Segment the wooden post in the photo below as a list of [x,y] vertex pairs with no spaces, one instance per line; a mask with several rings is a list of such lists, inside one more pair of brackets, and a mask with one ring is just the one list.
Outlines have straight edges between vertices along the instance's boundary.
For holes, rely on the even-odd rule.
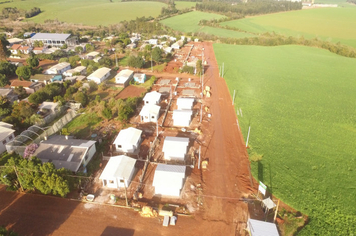
[[124,181],[125,195],[126,205],[128,208],[128,202],[127,195],[127,191],[125,179],[124,177]]
[[273,222],[275,222],[277,215],[279,206],[280,200],[278,200],[277,206],[275,210],[275,213]]
[[235,90],[234,89],[233,98],[232,105],[234,105],[235,94]]
[[246,149],[248,146],[248,144],[250,132],[250,125],[249,127],[248,134],[246,144]]
[[14,166],[14,170],[20,185],[22,193],[24,191],[23,187],[19,178],[16,166]]

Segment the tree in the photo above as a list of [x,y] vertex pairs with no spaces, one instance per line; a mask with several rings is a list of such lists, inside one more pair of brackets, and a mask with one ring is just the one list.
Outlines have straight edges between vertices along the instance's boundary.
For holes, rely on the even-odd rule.
[[128,65],[131,67],[138,68],[142,68],[144,65],[144,60],[140,57],[130,56],[128,60]]
[[5,87],[6,85],[10,85],[10,83],[8,79],[4,74],[0,74],[0,87]]
[[29,80],[29,78],[30,78],[32,74],[31,67],[29,66],[21,66],[23,67],[19,67],[16,69],[16,73],[17,75],[20,80]]
[[90,44],[86,44],[85,47],[86,47],[86,51],[89,52],[90,52],[95,50],[94,46]]
[[201,76],[203,69],[202,61],[200,60],[198,60],[196,64],[196,72],[199,76],[200,74]]
[[41,89],[41,90],[31,94],[28,98],[29,102],[33,103],[34,104],[38,105],[42,103],[48,99],[48,95]]
[[0,74],[6,74],[4,75],[9,76],[14,75],[17,68],[16,66],[7,61],[0,61]]
[[19,103],[13,106],[13,108],[11,116],[12,116],[19,119],[21,121],[25,120],[26,118],[30,118],[35,112],[35,110],[32,105],[25,101],[20,101]]
[[35,56],[31,55],[26,61],[28,65],[32,68],[37,67],[39,65],[39,61]]
[[74,95],[74,100],[82,104],[83,107],[87,105],[89,101],[88,96],[84,93],[80,91],[78,92]]
[[73,56],[69,57],[69,61],[68,61],[73,69],[75,67],[77,66],[77,62],[80,61],[80,57],[77,55],[75,56]]
[[22,99],[28,96],[26,90],[22,87],[24,86],[18,86],[20,87],[15,87],[14,92],[15,93],[18,95],[19,99]]
[[59,63],[65,62],[69,62],[69,59],[65,57],[64,57],[60,59],[59,58]]
[[112,117],[112,110],[110,108],[106,107],[102,112],[102,116],[103,114],[104,118],[109,119],[113,118]]
[[157,63],[161,62],[162,58],[162,53],[163,53],[161,49],[159,47],[155,47],[152,51],[152,60],[156,62]]
[[35,42],[34,40],[33,46],[36,47],[43,47],[44,45],[42,41],[40,41],[36,40]]
[[0,235],[3,236],[18,236],[18,234],[11,230],[7,230],[6,227],[2,226],[0,226]]
[[5,59],[11,55],[11,51],[6,47],[9,45],[9,42],[6,40],[5,35],[1,35],[0,38],[0,61],[2,61],[7,60]]
[[83,48],[81,46],[77,46],[75,49],[75,52],[81,54],[83,52]]
[[0,96],[0,117],[3,117],[11,114],[11,105],[9,101],[6,96]]

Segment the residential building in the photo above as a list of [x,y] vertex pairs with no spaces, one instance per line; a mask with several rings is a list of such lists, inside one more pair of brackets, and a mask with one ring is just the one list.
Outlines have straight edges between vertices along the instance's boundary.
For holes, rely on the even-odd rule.
[[124,87],[128,86],[130,82],[133,78],[134,71],[127,69],[125,69],[121,71],[115,76],[115,80],[116,84],[120,85]]
[[186,170],[186,166],[175,165],[159,164],[157,166],[154,174],[153,185],[155,189],[155,194],[158,195],[173,197],[180,197],[181,191],[183,189],[185,177]]
[[178,98],[177,100],[177,104],[178,110],[191,110],[193,107],[194,102],[194,98]]
[[59,82],[63,81],[63,77],[62,75],[44,74],[36,74],[30,77],[30,79],[31,82],[38,82],[43,84],[46,85],[53,82]]
[[11,141],[15,138],[14,132],[16,131],[12,129],[13,126],[14,125],[3,122],[0,122],[0,154],[6,151],[6,149],[5,145]]
[[186,127],[190,126],[192,114],[193,114],[192,110],[174,110],[173,113],[173,126]]
[[64,168],[76,172],[82,167],[85,168],[94,155],[96,151],[95,145],[96,141],[89,140],[73,139],[69,137],[60,135],[53,135],[47,140],[41,142],[33,155],[39,158],[43,162],[50,162],[54,164],[57,169]]
[[115,145],[116,151],[120,152],[129,153],[133,153],[140,149],[139,148],[141,141],[142,130],[137,129],[132,127],[129,127],[129,128],[121,130],[116,138],[113,143]]
[[173,160],[184,161],[187,153],[189,142],[189,138],[181,137],[169,137],[167,136],[164,141],[162,152],[164,153],[164,159],[167,160]]
[[152,45],[157,45],[158,41],[158,39],[149,39],[149,42],[148,43]]
[[43,102],[40,106],[39,104],[39,109],[42,111],[49,111],[51,113],[55,114],[59,112],[60,111],[59,106],[59,104],[54,102]]
[[136,170],[135,166],[136,162],[136,160],[130,157],[123,155],[118,155],[120,156],[116,156],[110,157],[110,158],[103,171],[99,178],[102,182],[104,187],[115,188],[125,188],[129,186],[135,174]]
[[146,94],[143,99],[145,105],[149,105],[147,104],[154,105],[158,105],[160,103],[161,97],[161,93],[154,91],[150,92],[146,93]]
[[279,233],[276,224],[258,220],[250,219],[248,219],[247,226],[247,230],[251,236],[279,236]]
[[6,40],[9,42],[9,46],[11,46],[15,44],[21,44],[24,40],[23,39],[15,38],[10,38]]
[[19,52],[20,47],[21,49],[21,44],[13,44],[10,48],[11,54],[18,54]]
[[70,76],[70,77],[74,75],[72,74],[79,73],[82,75],[85,75],[86,73],[86,67],[84,66],[78,66],[73,69],[68,70],[63,73],[64,76]]
[[146,74],[142,73],[135,73],[133,76],[134,81],[140,83],[144,83],[146,80]]
[[28,46],[24,46],[22,45],[19,49],[20,52],[24,54],[28,54],[32,51],[32,47]]
[[9,101],[10,103],[14,103],[13,102],[18,100],[19,99],[17,94],[14,92],[13,88],[0,88],[0,96],[2,96],[6,97]]
[[53,66],[46,70],[44,74],[62,74],[66,71],[70,69],[71,69],[70,63],[66,62],[63,62]]
[[87,53],[85,57],[85,59],[93,60],[95,58],[100,55],[100,52],[94,51]]
[[19,87],[23,87],[29,95],[35,92],[44,87],[44,84],[37,82],[27,81],[15,80],[11,83],[10,87],[14,89],[14,88]]
[[98,69],[87,77],[87,80],[92,81],[93,81],[98,84],[102,83],[105,80],[110,76],[111,69],[106,67],[103,67]]
[[45,48],[43,47],[34,47],[33,49],[33,53],[37,55],[37,54],[41,54],[44,53]]
[[71,34],[66,34],[48,33],[37,33],[30,38],[30,41],[32,44],[36,41],[42,41],[45,46],[60,47],[64,45],[65,44],[69,46],[74,46],[78,44],[78,40],[76,36],[71,36]]
[[157,122],[159,118],[160,106],[151,104],[147,104],[149,105],[144,105],[142,109],[141,110],[140,114],[139,114],[141,118],[141,122]]

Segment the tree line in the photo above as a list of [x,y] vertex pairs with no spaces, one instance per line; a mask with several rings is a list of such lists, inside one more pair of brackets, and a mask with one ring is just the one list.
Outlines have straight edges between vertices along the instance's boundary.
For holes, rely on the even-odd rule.
[[209,2],[196,3],[196,10],[220,13],[232,17],[242,17],[248,15],[254,15],[271,13],[285,11],[298,10],[302,9],[302,3],[298,2],[284,1],[249,1],[245,3],[237,2],[233,3],[223,2],[213,2],[207,1]]
[[29,10],[25,10],[19,9],[16,7],[7,7],[2,9],[0,17],[4,19],[9,18],[12,20],[15,20],[20,17],[30,18],[39,14],[42,12],[40,8],[36,7],[33,8]]

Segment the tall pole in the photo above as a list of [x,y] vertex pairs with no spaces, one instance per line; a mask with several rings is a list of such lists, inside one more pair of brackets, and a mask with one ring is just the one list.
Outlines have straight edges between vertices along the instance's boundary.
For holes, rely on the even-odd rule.
[[203,114],[202,112],[203,104],[201,104],[201,108],[200,117],[200,124],[202,122],[202,118]]
[[275,213],[273,222],[275,222],[277,216],[279,204],[280,202],[280,200],[278,200],[277,206],[275,210]]
[[246,147],[248,147],[248,143],[250,134],[250,125],[249,127],[248,134],[246,143]]
[[198,165],[198,169],[200,169],[201,155],[201,145],[199,148],[199,158]]
[[232,105],[234,105],[235,94],[235,90],[234,89],[233,98]]
[[128,206],[127,192],[126,184],[125,179],[124,177],[124,182],[125,194],[126,206]]
[[151,52],[151,72],[153,72],[152,58],[152,49]]
[[118,62],[116,52],[116,48],[115,51],[115,55],[116,67],[118,67]]

